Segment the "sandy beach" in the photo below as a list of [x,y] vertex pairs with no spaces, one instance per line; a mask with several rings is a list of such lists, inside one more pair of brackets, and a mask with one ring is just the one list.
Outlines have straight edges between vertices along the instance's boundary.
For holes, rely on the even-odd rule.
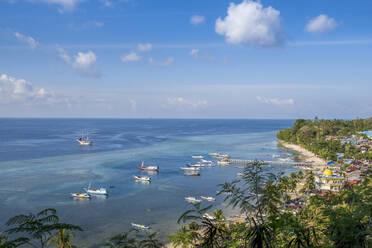
[[306,162],[310,162],[314,165],[312,166],[318,168],[322,169],[326,166],[327,162],[327,161],[321,158],[320,158],[313,153],[304,148],[299,145],[288,143],[281,140],[278,142],[283,145],[285,147],[296,151],[300,153],[305,156],[304,161]]

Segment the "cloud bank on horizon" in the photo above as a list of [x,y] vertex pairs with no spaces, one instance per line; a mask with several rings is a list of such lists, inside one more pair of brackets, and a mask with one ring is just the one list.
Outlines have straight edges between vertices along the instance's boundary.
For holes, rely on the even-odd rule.
[[[168,0],[158,3],[141,0],[34,0],[0,1],[0,14],[4,28],[0,28],[0,74],[0,108],[2,116],[28,116],[24,108],[33,109],[33,115],[52,116],[169,117],[262,117],[285,118],[311,115],[348,118],[371,115],[372,101],[365,93],[372,91],[370,66],[372,35],[366,24],[372,17],[366,14],[372,7],[364,0],[358,5],[350,6],[346,0],[338,1],[339,9],[331,9],[329,3],[310,3],[304,0],[292,3],[245,0],[217,3],[212,0],[180,2]],[[351,84],[364,90],[358,93],[352,90]],[[18,18],[12,18],[12,13],[17,13]],[[47,15],[51,10],[55,15]]]

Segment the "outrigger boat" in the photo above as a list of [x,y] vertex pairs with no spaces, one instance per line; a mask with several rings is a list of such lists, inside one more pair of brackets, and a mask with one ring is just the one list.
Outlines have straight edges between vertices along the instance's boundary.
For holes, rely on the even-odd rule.
[[146,176],[140,177],[142,176],[134,176],[134,179],[137,181],[142,181],[151,182],[151,178]]
[[217,200],[213,197],[209,197],[201,196],[202,201],[203,200],[206,200],[211,202]]
[[186,176],[200,176],[200,175],[199,171],[188,171],[183,174]]
[[190,171],[198,171],[201,169],[198,167],[182,167],[179,169],[183,170]]
[[72,197],[82,199],[90,198],[90,195],[86,193],[72,193],[72,195],[71,193]]
[[194,197],[185,197],[185,201],[189,202],[190,203],[199,203],[203,200],[197,199]]
[[214,163],[214,162],[209,160],[201,159],[201,163],[207,165],[213,165]]
[[148,226],[143,225],[134,223],[131,223],[131,226],[136,229],[142,229],[143,230],[150,229],[150,227]]
[[142,163],[139,167],[140,170],[149,171],[159,171],[159,166],[144,166],[144,161],[142,161]]
[[102,187],[98,189],[93,188],[92,189],[91,184],[89,184],[88,188],[84,188],[84,189],[86,192],[87,193],[91,195],[91,194],[96,195],[106,195],[108,194],[107,189]]

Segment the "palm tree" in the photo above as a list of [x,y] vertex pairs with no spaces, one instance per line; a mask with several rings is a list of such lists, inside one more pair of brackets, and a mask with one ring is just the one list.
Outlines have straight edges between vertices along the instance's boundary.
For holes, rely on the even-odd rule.
[[148,235],[147,236],[147,237],[139,243],[141,248],[161,248],[163,245],[160,241],[155,238],[157,234],[158,233],[152,233]]
[[138,248],[136,240],[132,238],[129,238],[129,233],[124,233],[115,236],[109,239],[109,240],[104,246],[104,247],[113,248]]
[[74,233],[70,232],[66,232],[66,229],[62,228],[63,229],[58,230],[56,234],[48,239],[47,244],[53,244],[58,248],[76,248],[76,246],[72,245],[71,242],[71,238],[75,237],[74,236]]
[[[27,215],[23,214],[12,217],[7,221],[6,226],[16,226],[5,231],[10,234],[15,234],[24,233],[29,237],[23,237],[24,242],[27,242],[30,246],[34,247],[43,248],[47,246],[47,242],[54,232],[62,229],[69,230],[74,230],[83,231],[79,226],[63,223],[59,223],[59,218],[55,209],[49,208],[35,214],[31,213]],[[34,239],[38,244],[33,243]]]
[[14,240],[8,240],[8,237],[2,233],[0,233],[0,248],[15,248],[20,246],[26,243],[27,243],[28,239],[23,238],[19,238]]

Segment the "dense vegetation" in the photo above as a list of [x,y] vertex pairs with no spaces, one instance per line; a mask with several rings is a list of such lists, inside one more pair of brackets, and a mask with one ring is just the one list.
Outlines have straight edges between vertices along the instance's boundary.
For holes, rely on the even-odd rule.
[[296,194],[314,189],[314,178],[311,173],[293,173],[288,177],[283,177],[264,172],[261,162],[256,161],[246,167],[243,179],[224,184],[221,193],[226,195],[225,200],[231,205],[240,209],[243,214],[249,216],[245,222],[235,223],[226,223],[223,219],[223,214],[219,210],[214,213],[215,220],[211,220],[202,216],[210,207],[203,208],[199,205],[195,205],[191,210],[182,215],[179,221],[190,222],[169,238],[180,247],[218,247],[222,248],[235,247],[263,248],[286,247],[322,247],[326,248],[357,247],[372,247],[372,228],[371,224],[372,202],[372,178],[369,171],[364,175],[366,180],[362,184],[345,186],[339,193],[330,192],[324,196],[317,195],[309,196],[301,207],[294,211],[291,205],[286,204],[295,198]]
[[[354,135],[366,136],[359,134],[361,131],[372,130],[372,118],[364,119],[357,119],[348,121],[340,120],[320,120],[316,117],[313,121],[311,120],[298,119],[293,125],[291,129],[280,130],[277,134],[278,139],[291,143],[298,144],[311,151],[325,159],[337,160],[337,156],[336,153],[345,153],[345,158],[366,159],[372,160],[372,152],[370,151],[366,153],[361,153],[359,148],[356,147],[352,144],[342,144],[339,138],[346,137],[350,137]],[[332,136],[337,137],[337,139],[331,140],[327,140],[327,136]]]
[[[191,209],[186,212],[180,217],[179,222],[184,224],[177,233],[170,235],[170,239],[177,247],[232,248],[236,247],[263,248],[286,247],[316,247],[333,248],[372,247],[372,218],[372,173],[369,169],[363,176],[365,180],[361,184],[345,185],[340,192],[330,192],[323,196],[317,195],[308,196],[300,208],[294,210],[289,203],[302,194],[314,189],[314,178],[312,174],[294,173],[287,177],[272,174],[267,172],[262,162],[256,161],[246,166],[241,179],[221,185],[220,195],[224,195],[225,201],[242,212],[247,217],[245,221],[237,222],[227,222],[222,211],[217,209],[213,214],[214,219],[208,218],[203,215],[213,206],[203,206],[199,204],[191,205]],[[61,248],[84,247],[82,244],[72,245],[74,233],[82,231],[80,227],[60,222],[55,209],[47,209],[36,214],[21,215],[10,218],[7,224],[9,228],[0,238],[0,248],[29,247],[56,247]],[[140,240],[132,232],[117,235],[109,239],[102,247],[133,248],[150,247],[155,248],[163,246],[156,238],[154,233],[149,233]]]

